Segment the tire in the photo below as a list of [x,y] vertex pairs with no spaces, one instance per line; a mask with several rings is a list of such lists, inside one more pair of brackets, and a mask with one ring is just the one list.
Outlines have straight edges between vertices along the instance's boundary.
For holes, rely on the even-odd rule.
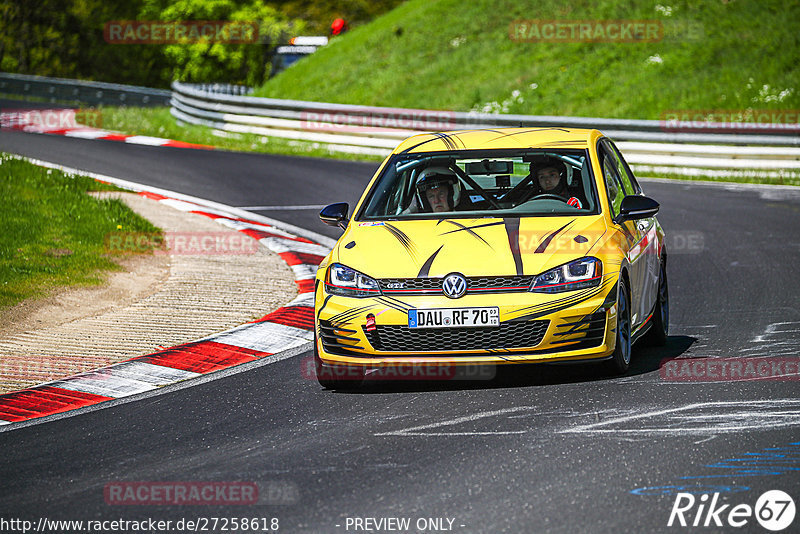
[[616,338],[615,348],[611,358],[607,363],[607,367],[610,372],[616,375],[626,373],[630,366],[631,356],[631,321],[629,292],[627,286],[623,280],[620,280],[618,288],[617,305],[617,315]]
[[667,340],[669,321],[669,300],[668,283],[666,265],[666,256],[661,261],[660,268],[657,297],[653,315],[653,322],[650,329],[646,335],[646,344],[654,346],[664,346]]
[[327,389],[337,389],[341,390],[358,388],[362,383],[365,376],[365,370],[361,367],[325,364],[321,359],[318,352],[316,336],[315,335],[314,346],[314,355],[316,376],[320,385]]

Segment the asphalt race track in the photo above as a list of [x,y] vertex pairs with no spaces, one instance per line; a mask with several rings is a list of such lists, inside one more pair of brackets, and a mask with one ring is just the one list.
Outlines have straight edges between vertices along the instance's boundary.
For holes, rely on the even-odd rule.
[[[89,520],[93,519],[278,518],[281,532],[356,532],[355,518],[410,518],[412,530],[418,519],[445,519],[424,524],[455,532],[591,532],[720,531],[712,527],[666,527],[678,492],[695,493],[698,503],[684,515],[691,525],[703,494],[719,493],[718,505],[730,505],[719,517],[726,531],[764,532],[753,516],[741,530],[728,526],[728,511],[736,504],[754,505],[765,490],[781,490],[800,498],[800,400],[797,370],[800,336],[800,193],[684,183],[644,182],[646,193],[661,202],[660,221],[668,233],[671,334],[666,348],[636,350],[631,371],[625,377],[609,378],[596,366],[502,368],[494,380],[459,383],[407,382],[387,385],[371,384],[355,394],[325,391],[301,370],[311,353],[182,390],[55,421],[0,433],[0,505],[5,517]],[[256,212],[337,238],[338,232],[319,223],[315,208],[291,209],[357,199],[377,164],[140,146],[2,131],[0,149],[242,207],[281,206]],[[105,485],[128,481],[247,481],[257,483],[265,502],[248,506],[134,506],[106,504]],[[707,358],[737,358],[740,365],[764,362],[772,372],[794,370],[794,379],[690,380],[661,361],[679,356],[706,366]]]

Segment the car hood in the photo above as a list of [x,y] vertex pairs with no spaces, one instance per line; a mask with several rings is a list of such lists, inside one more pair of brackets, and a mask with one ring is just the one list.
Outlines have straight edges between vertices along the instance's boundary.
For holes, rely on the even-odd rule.
[[601,241],[606,229],[603,219],[599,216],[562,217],[455,219],[372,222],[353,221],[336,245],[332,259],[376,278],[441,277],[453,272],[459,272],[467,276],[505,275],[523,274],[533,275],[571,260],[591,254]]

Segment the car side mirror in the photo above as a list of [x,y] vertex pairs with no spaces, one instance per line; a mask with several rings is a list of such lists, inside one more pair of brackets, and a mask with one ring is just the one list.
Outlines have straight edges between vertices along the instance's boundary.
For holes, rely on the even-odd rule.
[[620,212],[614,219],[614,224],[620,224],[629,220],[637,220],[655,216],[659,210],[659,203],[648,197],[636,195],[628,195],[621,201]]
[[322,222],[328,225],[340,227],[345,230],[349,221],[347,217],[349,209],[349,205],[346,203],[334,203],[323,208],[319,213],[319,217]]

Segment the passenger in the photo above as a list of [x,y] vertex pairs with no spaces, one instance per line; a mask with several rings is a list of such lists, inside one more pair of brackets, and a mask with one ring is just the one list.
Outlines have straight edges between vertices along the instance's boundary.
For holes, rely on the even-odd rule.
[[537,165],[531,164],[531,172],[535,177],[535,185],[538,189],[534,196],[547,194],[559,196],[568,204],[581,210],[583,205],[579,198],[576,196],[577,192],[573,193],[568,186],[566,175],[566,166],[563,162],[556,158],[548,158],[545,162]]
[[545,162],[536,166],[535,169],[533,163],[531,171],[535,173],[536,184],[540,190],[537,194],[552,194],[560,196],[567,200],[571,196],[567,188],[566,177],[566,168],[562,161],[551,158]]

